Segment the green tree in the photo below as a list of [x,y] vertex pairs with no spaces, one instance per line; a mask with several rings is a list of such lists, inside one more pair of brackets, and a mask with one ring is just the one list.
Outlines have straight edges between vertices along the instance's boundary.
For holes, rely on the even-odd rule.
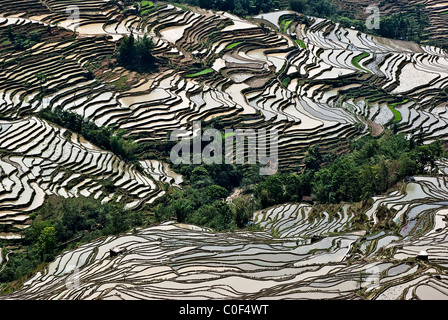
[[219,231],[233,227],[233,215],[231,210],[228,204],[224,202],[218,200],[209,205],[204,205],[191,214],[187,216],[186,222],[192,224],[210,227]]
[[232,204],[232,209],[235,217],[235,221],[238,227],[242,228],[246,226],[248,222],[252,217],[254,210],[254,204],[252,200],[249,196],[243,196],[245,197],[240,197],[233,199]]
[[127,230],[128,228],[128,223],[126,220],[126,213],[122,210],[115,209],[111,210],[109,222],[108,226],[107,226],[110,230],[110,234],[117,234]]
[[57,240],[57,236],[56,229],[53,227],[45,227],[41,232],[37,240],[37,245],[36,243],[37,250],[42,257],[45,258],[45,256],[49,256],[51,257],[54,252],[56,248]]
[[322,156],[319,150],[319,147],[320,146],[316,145],[309,148],[304,157],[304,161],[306,168],[310,169],[317,170],[319,169],[322,162]]
[[213,180],[210,175],[206,168],[202,166],[196,166],[191,173],[189,180],[194,188],[202,188],[213,185],[214,184]]
[[135,62],[136,53],[135,44],[135,39],[132,32],[130,36],[124,36],[122,39],[118,48],[118,60],[121,64],[125,65],[129,65]]
[[285,187],[279,174],[268,176],[265,181],[261,182],[256,186],[254,191],[254,195],[256,199],[260,203],[263,208],[276,204],[282,203],[285,199]]
[[229,193],[226,189],[220,186],[216,185],[212,185],[205,188],[205,196],[211,201],[222,199],[225,199],[227,196],[228,198]]
[[138,39],[135,44],[135,49],[137,58],[139,62],[144,64],[151,65],[154,63],[154,58],[151,52],[153,50],[154,46],[153,40],[150,38],[145,34],[143,37]]
[[25,234],[25,238],[24,242],[27,244],[32,244],[37,243],[38,239],[42,232],[46,227],[50,227],[52,226],[52,222],[48,220],[40,221],[42,220],[34,220],[29,228],[26,229]]
[[248,6],[244,4],[243,0],[235,0],[235,5],[234,12],[236,15],[244,17],[245,16],[248,14]]
[[115,135],[111,135],[109,145],[110,143],[110,150],[115,154],[121,157],[122,159],[131,161],[136,160],[137,156],[136,155],[137,145],[136,143],[132,141],[128,141],[123,138],[123,133],[119,133]]
[[306,0],[290,0],[289,3],[290,9],[297,12],[301,13],[305,13],[308,9],[308,1]]

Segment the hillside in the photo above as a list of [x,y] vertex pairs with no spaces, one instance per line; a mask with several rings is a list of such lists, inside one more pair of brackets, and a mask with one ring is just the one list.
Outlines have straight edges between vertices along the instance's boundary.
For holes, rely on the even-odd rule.
[[[389,16],[393,14],[402,13],[412,14],[413,10],[416,6],[422,6],[422,10],[427,16],[429,20],[429,25],[426,29],[429,38],[424,41],[426,42],[430,41],[433,43],[444,46],[448,45],[446,37],[448,21],[448,4],[446,1],[438,0],[426,0],[428,1],[416,0],[409,1],[401,0],[383,0],[378,3],[379,10],[383,16]],[[356,18],[365,20],[369,13],[366,12],[366,8],[373,3],[369,1],[363,0],[334,0],[333,2],[343,11],[352,13]]]
[[[374,36],[323,18],[309,17],[286,9],[243,18],[227,12],[162,2],[140,1],[137,9],[125,1],[24,0],[17,4],[9,0],[0,0],[0,270],[0,277],[16,280],[0,287],[11,299],[180,299],[184,298],[205,299],[303,298],[312,299],[421,299],[432,297],[447,299],[446,223],[447,167],[445,146],[448,133],[448,52],[439,46]],[[184,129],[186,137],[195,137],[194,121],[224,133],[224,129],[267,130],[263,141],[272,141],[278,131],[278,174],[270,178],[254,176],[246,166],[176,166],[170,162],[171,132]],[[432,44],[444,44],[448,15],[448,5],[441,1],[426,1],[424,10],[430,19],[429,38]],[[382,194],[361,194],[349,199],[351,168],[342,167],[354,159],[367,161],[355,171],[364,173],[368,183],[386,182],[369,190]],[[422,1],[383,1],[379,8],[388,15],[407,10]],[[151,54],[122,57],[126,42],[130,48],[146,35]],[[336,4],[362,20],[365,1],[340,1]],[[248,141],[248,149],[264,152],[263,144]],[[110,258],[109,249],[119,246],[125,253]],[[388,148],[375,147],[374,141],[399,144]],[[421,250],[429,254],[429,262],[416,257]],[[192,221],[205,222],[195,227],[182,214],[186,211]],[[73,15],[68,6],[79,8],[79,17]],[[35,261],[44,262],[39,271],[33,269]],[[139,65],[142,55],[152,64]],[[209,227],[214,223],[222,228],[218,232]],[[377,278],[364,280],[366,271]],[[416,179],[403,181],[411,173]],[[338,194],[328,189],[337,186]],[[245,212],[239,221],[239,209]]]

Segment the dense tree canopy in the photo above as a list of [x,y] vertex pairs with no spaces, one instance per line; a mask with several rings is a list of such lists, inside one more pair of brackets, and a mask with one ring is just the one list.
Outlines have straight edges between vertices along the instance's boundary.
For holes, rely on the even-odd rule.
[[301,201],[303,196],[313,196],[315,200],[321,203],[357,202],[370,197],[384,192],[406,177],[427,172],[432,172],[436,165],[436,160],[444,155],[444,150],[440,140],[427,145],[417,145],[414,141],[405,139],[404,135],[394,135],[390,133],[380,138],[364,137],[351,144],[352,152],[338,157],[328,165],[321,167],[321,157],[316,147],[310,148],[305,157],[305,171],[300,175],[288,173],[279,173],[270,177],[256,186],[254,196],[263,208],[289,201]]
[[278,0],[176,0],[173,2],[180,3],[186,3],[192,5],[196,5],[206,9],[221,10],[231,12],[239,16],[254,15],[265,12],[275,11],[273,10],[280,8],[281,2]]
[[23,29],[19,29],[10,24],[5,29],[1,35],[2,39],[4,36],[13,47],[17,51],[25,50],[30,48],[40,41],[41,41],[42,37],[42,33],[38,30],[34,30],[29,32],[24,31]]
[[423,9],[424,5],[420,4],[416,5],[405,11],[388,15],[381,15],[380,20],[380,28],[376,29],[368,30],[365,21],[355,19],[352,12],[346,12],[341,10],[330,0],[289,0],[291,10],[308,15],[330,19],[335,22],[339,22],[343,27],[354,27],[360,31],[373,33],[380,36],[397,39],[419,42],[427,37],[424,31],[429,24],[429,18]]
[[[261,180],[256,167],[248,166],[241,166],[226,164],[221,165],[217,164],[203,165],[181,165],[176,168],[184,175],[187,185],[181,190],[175,190],[161,201],[155,209],[155,213],[156,219],[160,221],[175,218],[180,222],[184,222],[211,227],[217,230],[231,229],[237,227],[245,227],[255,207],[250,207],[241,208],[241,200],[237,200],[236,204],[231,204],[226,201],[230,191],[237,187],[241,186],[244,178],[244,182],[248,185],[254,184]],[[252,203],[246,199],[244,203]]]
[[124,36],[118,48],[118,62],[125,67],[135,71],[146,72],[154,69],[155,65],[155,59],[152,53],[152,49],[154,48],[154,44],[151,38],[149,38],[146,34],[142,37],[135,38],[132,32],[130,36]]

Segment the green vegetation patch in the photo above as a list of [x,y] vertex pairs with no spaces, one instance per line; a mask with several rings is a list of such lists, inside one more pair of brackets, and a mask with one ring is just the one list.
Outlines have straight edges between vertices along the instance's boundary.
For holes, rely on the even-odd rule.
[[184,11],[189,11],[189,8],[186,6],[178,3],[172,2],[170,2],[170,4],[179,8],[183,10]]
[[406,103],[410,100],[409,99],[405,99],[404,101],[396,103],[389,104],[388,106],[389,108],[393,113],[395,117],[393,121],[395,123],[397,123],[401,121],[402,120],[402,116],[400,112],[394,108],[398,105],[401,105]]
[[441,142],[437,141],[427,145],[419,145],[419,141],[407,140],[403,134],[395,135],[387,131],[380,139],[369,136],[353,141],[351,145],[351,153],[343,155],[321,154],[317,146],[311,147],[305,155],[304,160],[305,168],[301,174],[285,173],[279,172],[273,175],[266,177],[265,181],[259,182],[254,188],[254,198],[257,206],[264,208],[287,202],[300,202],[304,196],[312,196],[315,202],[322,204],[338,204],[342,202],[356,203],[370,198],[375,195],[384,193],[406,177],[424,173],[425,167],[430,166],[434,168],[434,161],[444,156],[445,152]]
[[396,110],[393,106],[389,105],[389,109],[393,112],[394,116],[395,116],[393,122],[396,123],[400,122],[402,120],[402,116],[400,112]]
[[284,87],[288,87],[289,83],[290,85],[291,79],[289,77],[285,78],[282,82],[282,84]]
[[293,21],[291,20],[286,20],[286,19],[281,22],[282,23],[284,27],[283,26],[283,31],[285,34],[289,26]]
[[122,205],[115,203],[103,203],[99,200],[84,197],[67,199],[51,196],[44,205],[30,215],[33,220],[30,226],[25,231],[21,249],[14,252],[4,269],[0,274],[0,290],[4,293],[11,292],[14,288],[2,285],[18,279],[23,281],[32,276],[37,267],[54,259],[58,254],[67,249],[72,249],[83,243],[87,243],[100,237],[117,234],[145,224],[142,212],[127,210]]
[[335,22],[339,22],[343,27],[348,28],[353,27],[359,31],[384,37],[402,40],[413,41],[419,43],[428,39],[427,27],[430,27],[430,21],[425,9],[425,4],[421,3],[416,5],[409,5],[400,12],[381,16],[380,23],[381,27],[378,29],[369,29],[364,20],[353,18],[360,12],[347,12],[339,8],[336,1],[328,0],[289,0],[289,5],[291,10],[302,13],[307,16],[312,16],[329,19]]
[[186,75],[187,78],[191,78],[200,76],[205,75],[211,73],[215,72],[214,71],[213,69],[209,68],[207,69],[206,69],[196,73]]
[[296,39],[295,42],[303,49],[307,48],[306,47],[306,46],[303,40],[299,39]]
[[13,25],[8,25],[0,34],[0,42],[2,46],[11,45],[14,50],[19,51],[25,50],[30,48],[41,41],[44,34],[43,30],[35,30],[28,32]]
[[357,56],[352,59],[352,63],[355,67],[365,71],[371,73],[370,71],[362,67],[361,66],[359,63],[362,59],[370,55],[368,54],[370,53],[365,52],[360,55]]
[[156,58],[152,55],[152,51],[155,45],[152,39],[145,34],[143,37],[135,37],[131,34],[128,38],[128,36],[123,37],[118,48],[117,60],[121,66],[133,71],[142,72],[148,72],[153,71],[156,67]]
[[111,83],[115,88],[116,90],[121,91],[129,90],[130,89],[129,85],[127,85],[128,78],[127,76],[123,76],[116,80]]
[[230,132],[225,134],[224,133],[223,138],[231,137],[236,135],[237,134],[233,132]]
[[152,1],[142,1],[142,8],[151,7],[155,6],[154,5]]
[[226,200],[233,188],[239,188],[245,185],[255,185],[263,179],[259,174],[259,167],[254,165],[213,164],[189,165],[180,164],[172,168],[184,176],[185,186],[181,189],[169,189],[169,195],[162,196],[154,210],[156,221],[165,221],[176,217],[177,221],[209,227],[219,231],[246,227],[254,212],[257,208],[252,198],[246,195],[235,197],[230,205]]
[[142,16],[146,15],[154,10],[156,7],[152,1],[142,1],[142,5],[141,8],[142,12],[139,14]]
[[226,46],[226,50],[228,50],[232,49],[237,46],[241,44],[242,43],[244,42],[235,42],[237,43],[228,44],[230,45]]

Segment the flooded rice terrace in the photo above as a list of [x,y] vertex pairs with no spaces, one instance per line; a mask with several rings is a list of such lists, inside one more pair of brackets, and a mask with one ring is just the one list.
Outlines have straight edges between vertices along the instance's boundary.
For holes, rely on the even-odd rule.
[[[389,231],[381,231],[370,234],[353,226],[354,215],[346,203],[337,214],[324,213],[310,217],[311,206],[307,204],[285,204],[254,213],[254,221],[263,231],[217,232],[210,229],[170,222],[118,236],[110,236],[65,252],[25,283],[21,289],[1,299],[232,299],[448,299],[448,277],[445,270],[448,266],[448,235],[446,202],[447,190],[438,186],[444,179],[422,178],[406,185],[406,190],[376,199],[372,208],[384,205],[401,209],[406,208],[401,214],[399,225],[406,226],[411,221],[429,219],[436,222],[425,229],[408,228],[406,233],[394,234]],[[121,252],[117,255],[110,253],[112,248],[119,248]],[[418,256],[423,250],[427,253],[427,260]],[[415,208],[423,208],[418,215]],[[414,199],[408,199],[413,192]]]
[[[0,160],[0,223],[13,226],[14,232],[0,232],[0,240],[18,240],[26,219],[52,195],[68,198],[84,196],[107,202],[119,202],[131,209],[152,203],[166,193],[163,184],[180,187],[184,178],[172,171],[166,163],[151,159],[139,159],[139,170],[108,151],[99,149],[84,139],[35,116],[43,108],[59,106],[91,120],[98,126],[112,126],[155,138],[144,142],[162,141],[174,129],[188,129],[194,121],[223,117],[230,123],[248,115],[247,128],[279,129],[281,164],[295,170],[303,152],[317,143],[330,147],[368,133],[369,125],[382,134],[385,125],[393,121],[398,133],[416,136],[415,128],[422,128],[424,142],[447,138],[448,117],[446,104],[436,104],[448,82],[448,55],[446,51],[432,46],[409,45],[364,34],[324,19],[309,17],[309,25],[297,23],[294,11],[280,11],[262,14],[249,21],[227,13],[198,9],[186,11],[170,4],[152,6],[148,14],[123,16],[110,1],[104,1],[104,12],[90,13],[98,1],[33,1],[41,9],[26,18],[11,5],[1,6],[0,28],[2,32],[9,26],[33,29],[44,26],[55,33],[74,29],[63,14],[66,4],[73,2],[83,8],[76,36],[37,42],[27,60],[17,65],[16,54],[0,52],[4,68],[0,70],[0,106],[2,113],[0,124],[0,149],[7,153]],[[32,276],[20,289],[0,299],[408,299],[448,299],[448,189],[444,178],[448,173],[448,163],[439,163],[439,177],[417,177],[398,191],[373,198],[373,205],[365,212],[369,223],[360,226],[350,204],[341,205],[338,212],[314,212],[309,204],[284,204],[257,212],[252,216],[257,231],[220,232],[170,221],[126,234],[99,239],[64,252],[46,267]],[[117,40],[132,33],[138,36],[147,34],[154,40],[154,55],[171,59],[171,63],[159,73],[143,77],[131,88],[125,85],[135,74],[115,65],[100,78],[88,80],[83,67],[114,54]],[[394,212],[392,228],[375,228],[379,221],[376,213],[382,205]],[[187,67],[206,56],[212,69],[197,70]],[[35,78],[37,69],[48,74],[45,91]],[[393,94],[408,96],[391,108]],[[114,193],[103,186],[105,178],[114,181]],[[372,101],[372,83],[382,92]],[[261,28],[255,21],[266,23],[279,30]],[[9,258],[0,254],[0,272]],[[117,197],[117,191],[128,193],[126,197]]]

